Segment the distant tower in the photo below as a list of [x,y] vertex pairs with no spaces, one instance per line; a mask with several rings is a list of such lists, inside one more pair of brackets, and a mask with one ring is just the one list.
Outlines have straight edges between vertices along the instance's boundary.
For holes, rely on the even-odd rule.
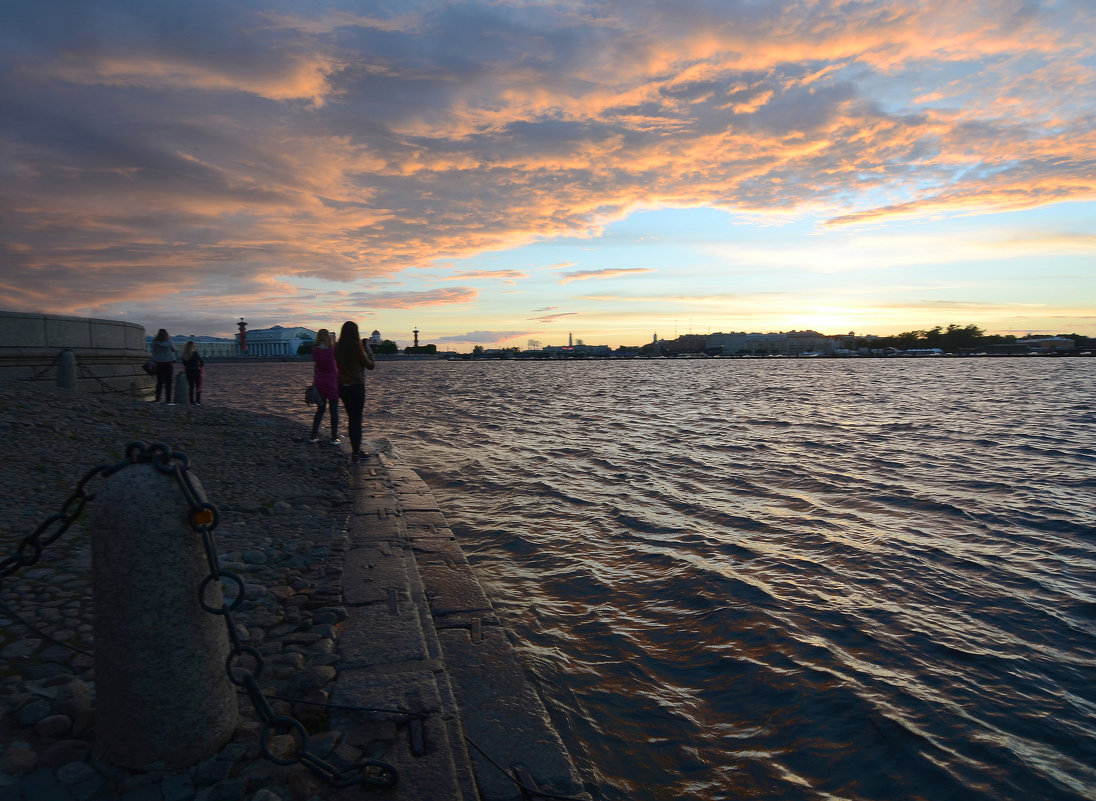
[[573,348],[573,334],[569,333],[569,342],[568,346]]
[[417,328],[413,330],[414,340],[414,347],[417,348],[419,347],[419,331]]
[[243,318],[241,318],[237,324],[239,331],[239,349],[241,353],[247,353],[246,330],[247,325]]
[[379,330],[374,330],[370,338],[372,346],[377,346],[381,344],[382,338]]

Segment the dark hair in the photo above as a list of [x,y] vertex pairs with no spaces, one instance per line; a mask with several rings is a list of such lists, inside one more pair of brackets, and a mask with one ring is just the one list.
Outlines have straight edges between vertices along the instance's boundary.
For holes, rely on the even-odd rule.
[[161,341],[165,341],[170,338],[168,333],[165,328],[160,328],[154,340]]
[[358,362],[364,355],[364,350],[359,333],[358,325],[352,321],[346,321],[342,326],[335,347],[335,357],[338,362],[349,364]]

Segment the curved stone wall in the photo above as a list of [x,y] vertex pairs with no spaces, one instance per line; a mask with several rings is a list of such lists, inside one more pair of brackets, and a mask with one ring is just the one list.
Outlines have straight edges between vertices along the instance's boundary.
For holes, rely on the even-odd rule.
[[140,369],[149,357],[145,344],[145,328],[133,323],[70,316],[0,311],[0,382],[46,382],[57,385],[59,369],[64,379],[66,369],[71,370],[71,362],[62,353],[71,352],[75,362],[73,389],[99,394],[122,394],[143,398],[151,395],[155,382]]

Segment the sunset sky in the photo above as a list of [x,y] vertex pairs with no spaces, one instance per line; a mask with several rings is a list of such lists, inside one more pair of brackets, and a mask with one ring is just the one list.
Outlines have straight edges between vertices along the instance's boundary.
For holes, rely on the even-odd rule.
[[6,0],[0,7],[0,309],[121,319],[177,334],[231,335],[240,316],[254,329],[278,324],[330,328],[349,318],[403,345],[417,326],[422,341],[454,348],[566,344],[569,333],[589,344],[637,344],[691,332],[793,330],[884,334],[956,323],[1003,333],[1096,333],[1096,4],[1090,0],[707,0],[394,2]]

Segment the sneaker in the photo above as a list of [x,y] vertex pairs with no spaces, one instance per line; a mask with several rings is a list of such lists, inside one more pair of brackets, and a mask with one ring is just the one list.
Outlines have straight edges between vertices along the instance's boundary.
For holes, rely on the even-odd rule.
[[174,406],[177,405],[173,402],[169,402],[165,405],[170,406]]
[[321,439],[317,436],[313,436],[310,440],[311,443],[318,443]]
[[330,442],[331,445],[338,445],[341,443],[341,439],[337,438],[333,438]]

